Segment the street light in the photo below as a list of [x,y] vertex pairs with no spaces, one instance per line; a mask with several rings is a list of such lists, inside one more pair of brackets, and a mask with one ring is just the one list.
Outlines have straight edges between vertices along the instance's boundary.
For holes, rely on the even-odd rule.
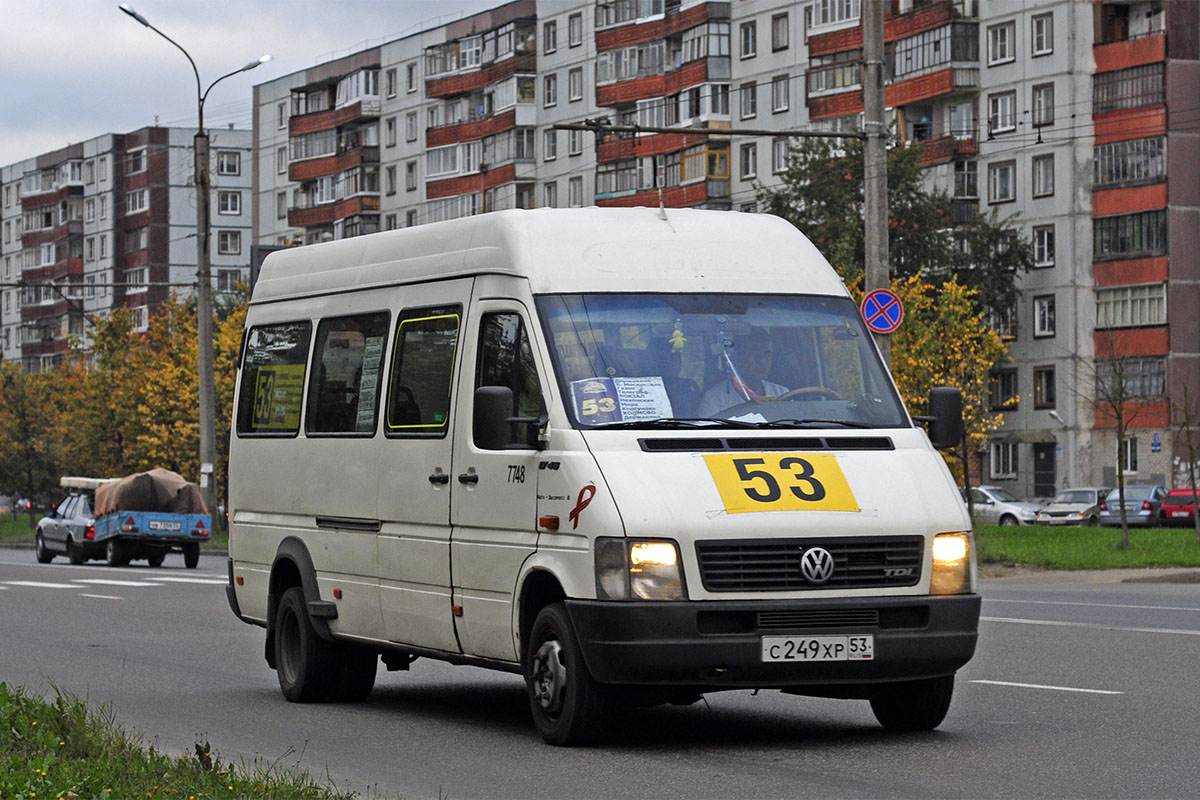
[[215,520],[217,516],[215,477],[216,446],[215,425],[215,390],[213,356],[212,297],[210,258],[210,229],[209,140],[204,126],[203,109],[208,93],[223,79],[255,68],[271,60],[272,56],[264,55],[240,68],[219,77],[204,90],[195,61],[184,48],[157,28],[127,4],[120,4],[119,9],[172,44],[184,54],[192,68],[196,79],[198,110],[198,124],[194,142],[194,182],[196,190],[197,225],[197,281],[199,416],[199,432],[200,486],[205,503]]

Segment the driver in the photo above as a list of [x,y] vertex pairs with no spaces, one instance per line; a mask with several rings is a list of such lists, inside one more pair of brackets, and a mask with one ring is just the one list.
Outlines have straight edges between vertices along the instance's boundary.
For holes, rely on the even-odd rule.
[[720,411],[748,402],[761,402],[773,400],[789,391],[786,387],[764,379],[772,365],[773,355],[770,337],[765,331],[756,328],[751,330],[748,335],[736,341],[731,349],[727,351],[728,361],[724,379],[706,391],[699,402],[698,415],[702,417],[716,416]]

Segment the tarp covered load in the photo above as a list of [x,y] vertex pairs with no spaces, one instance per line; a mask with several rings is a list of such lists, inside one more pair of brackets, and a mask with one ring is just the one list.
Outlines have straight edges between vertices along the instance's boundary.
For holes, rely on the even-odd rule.
[[97,487],[95,509],[97,516],[117,511],[153,511],[184,514],[208,514],[207,509],[197,485],[189,482],[173,471],[157,468],[147,472],[137,473]]

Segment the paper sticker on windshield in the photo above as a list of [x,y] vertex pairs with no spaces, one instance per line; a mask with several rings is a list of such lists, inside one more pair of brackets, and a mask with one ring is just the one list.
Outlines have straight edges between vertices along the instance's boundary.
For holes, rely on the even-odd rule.
[[672,408],[661,376],[647,377],[597,377],[571,382],[571,390],[576,416],[583,425],[596,425],[611,422],[624,422],[649,420],[673,416]]
[[704,458],[727,513],[804,510],[859,511],[856,501],[835,456],[830,453],[770,453],[706,454]]

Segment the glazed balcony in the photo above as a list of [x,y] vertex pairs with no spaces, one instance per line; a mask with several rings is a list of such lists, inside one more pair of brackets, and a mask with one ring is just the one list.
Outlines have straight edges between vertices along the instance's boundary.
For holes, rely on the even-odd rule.
[[326,130],[333,130],[360,121],[377,118],[380,112],[380,102],[377,96],[358,101],[342,108],[325,110],[291,117],[288,124],[290,136],[298,136]]
[[342,150],[335,154],[300,160],[290,163],[288,169],[289,181],[302,182],[338,174],[362,165],[379,163],[379,147],[375,145],[364,145]]
[[380,199],[378,193],[366,193],[328,203],[296,206],[288,209],[288,227],[309,227],[330,225],[335,221],[366,212],[377,212],[380,207]]

